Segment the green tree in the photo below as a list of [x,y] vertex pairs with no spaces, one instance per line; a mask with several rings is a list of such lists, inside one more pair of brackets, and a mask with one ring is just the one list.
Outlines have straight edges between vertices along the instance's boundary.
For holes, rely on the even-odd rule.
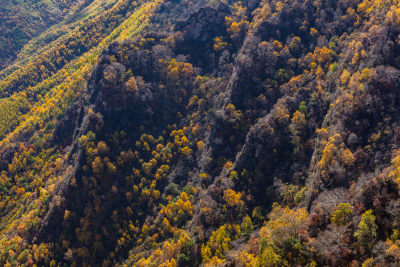
[[282,266],[283,262],[281,256],[275,252],[274,247],[274,245],[264,238],[262,238],[260,244],[260,252],[257,258],[255,266],[260,267],[273,267]]
[[362,253],[368,252],[371,251],[376,241],[377,236],[376,229],[377,231],[377,226],[375,222],[375,218],[376,218],[373,214],[371,209],[369,210],[368,210],[362,214],[361,220],[354,235],[357,239],[358,244]]
[[241,233],[243,237],[249,238],[253,230],[253,224],[251,219],[247,214],[243,219],[241,226]]
[[331,222],[339,226],[345,225],[349,222],[351,213],[352,213],[352,208],[351,204],[347,203],[340,203],[337,208],[335,212],[333,213],[331,218]]

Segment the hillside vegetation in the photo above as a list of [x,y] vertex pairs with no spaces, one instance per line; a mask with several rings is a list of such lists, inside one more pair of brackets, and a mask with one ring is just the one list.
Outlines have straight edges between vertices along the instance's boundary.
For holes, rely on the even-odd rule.
[[[0,8],[0,58],[0,69],[2,69],[12,62],[18,54],[22,47],[29,41],[44,31],[52,25],[70,16],[78,14],[78,10],[84,7],[92,1],[90,0],[74,0],[70,1],[58,0],[40,0],[34,1],[12,0],[2,0]],[[57,37],[53,33],[46,35],[46,42]]]
[[[0,12],[28,12],[21,22],[31,19],[40,22],[34,32],[17,41],[19,34],[4,34],[1,38],[14,44],[4,56],[0,78],[0,264],[6,266],[395,266],[400,264],[400,72],[400,3],[396,0],[315,1],[275,0],[222,1],[148,0],[90,1],[18,1],[0,8]],[[59,14],[56,20],[47,22],[37,8]],[[0,31],[6,33],[2,26],[19,18],[13,15],[0,17]]]

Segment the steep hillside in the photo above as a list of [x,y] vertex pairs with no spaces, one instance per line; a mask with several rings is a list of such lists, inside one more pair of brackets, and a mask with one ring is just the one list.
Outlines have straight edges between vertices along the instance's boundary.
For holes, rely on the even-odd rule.
[[[397,266],[400,261],[399,206],[400,164],[400,4],[396,1],[298,1],[294,0],[204,1],[165,0],[141,1],[89,1],[80,14],[50,28],[23,48],[16,61],[1,72],[0,89],[0,168],[0,264],[15,266],[246,266]],[[54,39],[45,39],[45,34],[60,31]]]
[[[61,1],[57,0],[53,1],[42,1],[2,0],[0,8],[0,62],[0,69],[2,69],[8,65],[12,60],[14,60],[20,49],[30,40],[38,35],[52,25],[69,16],[76,15],[77,11],[83,8],[92,1],[80,1],[76,0],[70,1]],[[48,40],[55,37],[53,36],[47,35]]]

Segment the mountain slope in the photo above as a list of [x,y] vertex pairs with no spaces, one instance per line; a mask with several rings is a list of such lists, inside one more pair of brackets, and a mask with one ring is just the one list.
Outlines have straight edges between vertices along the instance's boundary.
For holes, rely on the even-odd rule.
[[138,1],[120,0],[99,11],[99,1],[94,1],[88,8],[93,17],[82,21],[82,25],[66,22],[73,30],[48,43],[43,49],[32,53],[28,47],[38,45],[32,41],[20,56],[20,61],[4,70],[0,82],[1,103],[1,178],[0,261],[3,265],[98,266],[199,266],[297,266],[396,265],[399,261],[399,168],[400,34],[400,3],[389,1],[228,1]]
[[1,35],[0,46],[0,58],[1,62],[0,69],[2,69],[10,63],[15,57],[23,46],[30,40],[38,35],[52,25],[75,13],[78,10],[88,5],[91,1],[19,1],[2,0],[0,10],[0,15],[2,18],[0,22],[0,31]]

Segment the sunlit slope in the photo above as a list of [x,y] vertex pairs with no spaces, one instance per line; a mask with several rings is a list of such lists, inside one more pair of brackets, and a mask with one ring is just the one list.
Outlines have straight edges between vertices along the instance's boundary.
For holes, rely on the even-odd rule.
[[64,1],[57,0],[51,1],[46,0],[32,1],[26,1],[16,0],[18,1],[2,0],[0,7],[0,15],[2,19],[0,21],[0,69],[4,68],[14,60],[20,49],[30,40],[38,35],[52,25],[72,15],[78,10],[91,2],[90,0],[84,1],[80,0]]
[[[40,99],[54,88],[64,88],[64,92],[69,92],[65,88],[78,88],[81,84],[102,50],[112,41],[118,39],[120,40],[129,37],[133,34],[139,32],[146,24],[147,18],[143,19],[143,15],[140,10],[129,14],[140,5],[139,3],[123,0],[117,2],[114,6],[107,11],[100,14],[77,28],[49,44],[41,53],[28,57],[28,63],[18,68],[11,74],[0,80],[1,95],[5,96],[15,94],[24,96],[30,104],[40,103]],[[24,121],[11,114],[8,107],[14,98],[5,98],[0,100],[0,104],[5,107],[0,111],[0,118],[5,122],[0,133],[1,138],[12,129],[16,125],[18,120],[24,125]],[[24,107],[18,105],[17,113],[27,109]]]
[[[61,182],[63,175],[59,170],[66,154],[55,147],[49,147],[49,142],[58,118],[63,115],[69,104],[77,98],[85,87],[86,79],[102,50],[115,40],[123,40],[128,36],[132,37],[147,26],[153,11],[162,1],[136,2],[125,0],[120,0],[112,9],[89,21],[96,21],[107,18],[107,13],[115,21],[100,25],[109,25],[104,34],[96,33],[96,26],[89,29],[96,39],[86,51],[79,51],[69,54],[69,60],[64,60],[64,64],[57,69],[57,65],[47,76],[41,75],[27,86],[20,86],[18,90],[8,91],[11,87],[3,85],[13,79],[7,78],[2,81],[3,89],[10,92],[13,96],[1,99],[0,103],[3,107],[0,111],[0,119],[2,123],[2,136],[1,147],[9,149],[10,142],[18,147],[14,157],[20,159],[22,164],[35,165],[34,169],[21,169],[22,165],[14,169],[10,166],[9,171],[15,175],[2,175],[1,186],[2,214],[6,215],[0,221],[2,236],[0,243],[0,250],[9,249],[11,245],[13,251],[20,253],[25,249],[32,250],[42,249],[21,241],[20,235],[26,235],[25,231],[18,231],[28,225],[38,225],[39,218],[45,215],[48,205],[47,200],[52,193],[55,184]],[[36,58],[20,70],[18,75],[25,76],[29,70],[38,66]],[[60,53],[59,44],[51,47],[38,56]],[[17,259],[12,257],[6,252],[0,259],[2,263],[11,262]],[[18,141],[22,139],[25,140],[29,139],[34,145],[33,147],[25,147]],[[40,257],[35,262],[48,263],[48,259]],[[51,58],[45,57],[50,64],[59,57]],[[69,33],[81,35],[78,31]],[[80,30],[86,29],[84,24]],[[27,194],[23,192],[36,192]],[[43,177],[38,180],[39,176]]]
[[65,17],[64,19],[54,25],[51,26],[38,36],[33,38],[25,45],[22,48],[18,53],[16,59],[4,69],[0,71],[0,77],[3,78],[23,66],[31,60],[52,47],[62,42],[70,33],[79,29],[79,27],[88,22],[89,19],[97,16],[109,10],[118,0],[95,0],[84,6],[80,6],[80,8],[76,10],[70,10],[70,15]]

